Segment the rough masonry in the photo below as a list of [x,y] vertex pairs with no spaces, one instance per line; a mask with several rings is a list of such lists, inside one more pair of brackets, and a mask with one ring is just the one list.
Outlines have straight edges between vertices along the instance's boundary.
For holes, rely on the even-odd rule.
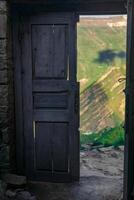
[[[14,134],[15,134],[13,130],[14,118],[13,112],[14,108],[13,106],[14,102],[13,95],[13,80],[12,71],[13,67],[11,61],[11,57],[12,57],[9,52],[11,52],[10,49],[11,46],[10,41],[10,31],[8,19],[8,3],[4,0],[0,0],[0,175],[10,169],[10,159],[9,150],[10,146],[13,146],[11,138],[14,138]],[[12,151],[13,148],[11,148],[11,153]]]

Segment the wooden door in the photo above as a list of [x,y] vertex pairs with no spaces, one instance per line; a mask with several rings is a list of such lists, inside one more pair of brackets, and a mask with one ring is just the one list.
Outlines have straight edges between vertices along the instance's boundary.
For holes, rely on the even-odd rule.
[[[18,138],[19,144],[22,144],[19,140],[23,138],[23,146],[21,149],[25,150],[24,160],[25,162],[25,172],[29,180],[49,181],[64,182],[78,180],[79,178],[79,113],[79,85],[76,79],[76,23],[78,19],[74,13],[50,13],[48,14],[32,15],[21,17],[14,29],[14,37],[18,38],[16,44],[20,45],[15,52],[19,60],[17,67],[21,64],[21,70],[20,70],[22,82],[22,100],[23,130],[24,137],[20,136]],[[16,69],[16,85],[20,81],[18,77],[19,75],[18,69]],[[20,156],[24,153],[19,151],[18,159],[22,164],[23,162]],[[16,87],[16,93],[18,93],[20,88]],[[19,108],[19,102],[16,107],[17,111]],[[20,115],[18,110],[16,115]],[[18,54],[19,51],[20,57]]]
[[126,90],[125,89],[126,97],[126,107],[125,126],[125,133],[126,139],[125,137],[126,142],[125,149],[125,157],[124,180],[124,200],[130,200],[134,199],[134,1],[130,1],[132,0],[128,1],[128,9],[127,16],[128,14],[127,33],[127,63]]

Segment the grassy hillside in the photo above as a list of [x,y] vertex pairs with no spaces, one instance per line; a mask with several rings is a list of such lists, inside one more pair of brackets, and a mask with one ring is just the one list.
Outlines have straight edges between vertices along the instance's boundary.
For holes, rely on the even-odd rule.
[[[99,78],[112,67],[119,67],[123,75],[124,73],[125,75],[125,59],[121,58],[121,52],[123,58],[123,52],[125,52],[126,48],[126,43],[125,39],[126,35],[126,29],[124,26],[118,27],[111,27],[106,24],[110,21],[107,18],[107,23],[101,23],[102,22],[106,19],[99,19],[101,20],[96,27],[95,22],[95,21],[99,20],[97,19],[92,20],[88,19],[86,21],[81,19],[79,24],[78,25],[78,79],[81,83],[81,92],[85,89]],[[121,19],[117,17],[117,20],[121,21]]]
[[80,81],[81,91],[81,104],[81,124],[80,128],[82,133],[87,132],[98,132],[108,127],[115,127],[120,125],[124,120],[124,105],[125,99],[123,92],[122,92],[125,86],[125,82],[118,82],[119,79],[125,76],[125,59],[126,43],[125,39],[126,35],[125,19],[122,17],[115,17],[108,19],[82,19],[78,25],[78,80]]
[[89,144],[93,146],[91,147],[98,146],[103,146],[107,147],[108,146],[112,146],[116,147],[120,145],[123,145],[124,143],[124,130],[121,126],[117,126],[117,127],[105,129],[99,132],[91,134],[82,134],[81,137],[81,149],[83,149],[83,144]]

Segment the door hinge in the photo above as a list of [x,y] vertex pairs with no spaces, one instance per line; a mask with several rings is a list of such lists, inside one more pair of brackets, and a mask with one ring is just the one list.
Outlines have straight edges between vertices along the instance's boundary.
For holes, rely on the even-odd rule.
[[130,88],[132,89],[126,87],[123,91],[125,95],[134,95],[134,89]]
[[79,91],[76,90],[75,93],[75,107],[74,105],[75,109],[75,113],[78,113],[79,111]]

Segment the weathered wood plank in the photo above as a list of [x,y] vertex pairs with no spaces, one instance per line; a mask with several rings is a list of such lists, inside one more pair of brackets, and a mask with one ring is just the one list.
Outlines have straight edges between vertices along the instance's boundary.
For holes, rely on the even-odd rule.
[[[15,3],[14,4],[13,8],[14,12],[21,12],[23,13],[25,9],[25,15],[27,11],[28,13],[31,6],[32,10],[32,12],[45,11],[52,11],[52,12],[57,11],[64,12],[62,11],[71,12],[77,12],[80,14],[84,13],[87,14],[125,14],[127,13],[126,6],[127,0],[93,0],[83,1],[85,0],[77,1],[68,1],[64,2],[58,1],[50,1],[38,0],[40,1],[34,0],[35,1],[29,0],[13,0],[11,1]],[[17,4],[18,2],[21,6],[21,8],[19,7],[18,9]],[[32,5],[31,3],[32,1]],[[34,6],[35,4],[35,8]]]
[[[84,3],[82,4],[87,3],[91,3],[93,2],[98,3],[111,2],[115,3],[113,2],[124,2],[127,0],[123,1],[125,0],[66,0],[66,3],[74,3],[78,4],[79,3]],[[38,0],[38,3],[39,2],[52,4],[55,3],[63,3],[63,1],[61,0]],[[11,0],[11,2],[15,2],[20,3],[24,2],[28,3],[29,2],[36,3],[37,1],[37,0]]]
[[33,61],[33,78],[52,78],[53,76],[53,66],[51,61],[53,60],[53,56],[52,52],[53,52],[52,40],[53,34],[52,29],[52,25],[33,25],[32,28],[32,47],[33,57],[32,55]]
[[56,172],[68,172],[69,156],[68,147],[69,149],[69,134],[68,123],[54,123],[53,126],[53,138],[52,136],[53,142],[53,171]]
[[37,109],[39,110],[34,110],[33,113],[33,117],[35,121],[39,121],[50,122],[65,122],[69,121],[69,111],[67,110],[49,110]]
[[66,80],[67,81],[61,80],[41,80],[37,79],[39,80],[33,80],[33,92],[65,92],[71,90],[72,87],[70,82]]
[[39,122],[35,122],[35,140],[35,170],[44,170],[53,172],[52,171],[52,124],[50,123]]
[[33,106],[32,87],[32,60],[31,43],[32,45],[31,38],[31,27],[27,20],[27,22],[22,26],[22,33],[24,33],[24,35],[23,44],[21,45],[22,53],[21,61],[22,65],[22,72],[23,92],[23,107],[24,127],[24,134],[25,140],[24,138],[25,144],[24,143],[25,152],[25,158],[26,174],[29,179],[33,174],[34,164],[34,147],[33,128],[33,115],[32,117],[33,110]]
[[[78,18],[75,17],[75,13],[74,16],[72,20],[72,22],[69,27],[69,80],[72,82],[76,82],[77,80],[77,27],[76,22],[78,21]],[[77,19],[77,21],[75,20]]]
[[126,99],[125,118],[125,150],[124,169],[124,200],[131,199],[129,200],[133,199],[132,193],[134,186],[134,158],[134,133],[133,134],[134,126],[134,95],[132,91],[134,87],[134,55],[134,36],[133,38],[134,32],[134,25],[133,27],[134,21],[134,1],[129,1],[128,6],[128,18],[127,37],[127,64],[126,71],[127,69],[126,82]]
[[69,139],[70,147],[69,152],[70,150],[70,170],[71,176],[73,181],[78,181],[80,176],[80,150],[79,141],[80,137],[79,132],[79,84],[75,84],[73,90],[73,91],[69,100],[70,101],[69,105],[69,109],[75,111],[71,113],[70,111],[69,115],[70,113],[70,118],[74,120],[70,120],[69,129],[70,129],[69,133],[70,131]]
[[68,65],[68,36],[69,32],[68,29],[68,25],[54,25],[53,30],[54,36],[53,41],[54,39],[53,50],[53,75],[55,78],[66,79],[67,79]]
[[34,96],[34,107],[35,109],[42,108],[47,108],[45,109],[49,108],[58,109],[58,108],[67,109],[68,105],[68,97],[69,99],[68,93],[35,93]]
[[21,75],[22,77],[21,71],[22,73],[21,64],[21,50],[19,38],[20,36],[20,28],[19,24],[20,24],[19,18],[15,18],[17,19],[13,21],[13,46],[14,64],[15,68],[14,73],[14,77],[15,95],[15,115],[17,116],[16,119],[16,146],[17,152],[16,150],[17,162],[17,169],[18,173],[23,174],[24,174],[25,170],[24,164],[24,144],[23,125],[23,109],[22,96],[23,98],[22,89],[22,82]]

